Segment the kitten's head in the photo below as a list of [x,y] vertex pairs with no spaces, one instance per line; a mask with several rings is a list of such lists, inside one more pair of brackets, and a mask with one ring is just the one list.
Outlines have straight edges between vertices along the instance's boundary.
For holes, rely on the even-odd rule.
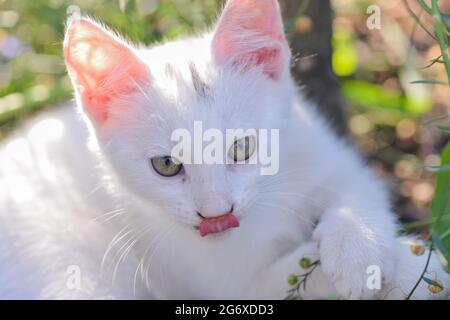
[[202,234],[235,226],[251,204],[258,187],[257,181],[261,178],[261,164],[240,164],[244,159],[258,156],[258,141],[244,135],[233,141],[224,142],[223,158],[233,158],[229,164],[197,164],[179,163],[171,154],[176,143],[170,139],[176,129],[186,129],[194,140],[200,121],[203,131],[213,128],[225,133],[225,129],[279,129],[288,111],[286,100],[290,99],[292,87],[289,69],[290,53],[284,34],[279,7],[276,0],[229,0],[213,32],[198,38],[181,40],[138,51],[101,26],[87,19],[73,19],[68,26],[64,43],[65,60],[76,92],[77,102],[91,121],[99,143],[124,184],[139,197],[163,208],[160,214],[173,214],[181,221],[192,226],[201,225],[203,221],[221,217],[204,230]]

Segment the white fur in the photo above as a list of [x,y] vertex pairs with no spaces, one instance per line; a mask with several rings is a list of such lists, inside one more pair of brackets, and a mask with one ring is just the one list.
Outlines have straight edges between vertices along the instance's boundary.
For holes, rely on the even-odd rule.
[[[50,111],[24,127],[6,142],[0,152],[0,297],[7,298],[284,298],[289,287],[286,280],[289,274],[302,272],[297,263],[302,256],[322,261],[309,280],[302,298],[404,298],[416,282],[424,265],[426,256],[416,257],[396,237],[396,223],[383,184],[364,164],[348,144],[335,136],[311,104],[303,99],[286,70],[279,80],[267,79],[262,68],[240,71],[229,66],[221,67],[212,61],[211,34],[196,38],[180,40],[136,52],[151,70],[152,81],[133,96],[112,102],[110,119],[104,124],[91,126],[92,140],[88,148],[86,130],[70,106]],[[171,152],[170,133],[177,128],[192,128],[193,120],[202,120],[205,128],[280,128],[280,172],[274,176],[260,176],[259,165],[239,166],[218,166],[198,165],[186,166],[186,175],[168,179],[160,178],[149,166],[148,158]],[[219,212],[228,208],[231,203],[235,203],[235,213],[241,224],[239,228],[202,238],[193,227],[200,222],[195,210],[206,207]],[[193,88],[189,70],[190,63],[194,63],[205,82],[211,86],[214,99],[199,99]],[[369,290],[366,285],[368,265],[379,265],[384,279],[382,290]],[[67,286],[69,265],[78,265],[81,270],[81,289],[73,290]],[[434,256],[429,271],[448,286],[450,280]],[[441,297],[431,295],[422,282],[413,298]]]

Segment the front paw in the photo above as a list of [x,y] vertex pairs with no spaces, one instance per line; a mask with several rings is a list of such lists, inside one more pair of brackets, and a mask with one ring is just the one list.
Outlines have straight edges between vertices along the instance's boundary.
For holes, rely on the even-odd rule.
[[321,222],[314,232],[313,237],[319,244],[319,250],[321,265],[324,273],[329,276],[331,281],[343,299],[375,299],[380,296],[382,287],[384,282],[389,281],[394,271],[394,264],[393,259],[388,259],[389,251],[386,247],[382,245],[372,233],[367,233],[367,230],[352,230],[348,226],[342,225],[344,221],[334,221],[329,224]]

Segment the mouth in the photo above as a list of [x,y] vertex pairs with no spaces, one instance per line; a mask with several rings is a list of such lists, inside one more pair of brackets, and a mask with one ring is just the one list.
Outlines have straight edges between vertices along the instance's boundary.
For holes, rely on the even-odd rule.
[[199,233],[203,238],[209,234],[220,233],[226,230],[232,228],[236,228],[240,226],[239,221],[234,214],[230,212],[224,215],[218,217],[210,218],[203,218],[203,219],[198,227]]

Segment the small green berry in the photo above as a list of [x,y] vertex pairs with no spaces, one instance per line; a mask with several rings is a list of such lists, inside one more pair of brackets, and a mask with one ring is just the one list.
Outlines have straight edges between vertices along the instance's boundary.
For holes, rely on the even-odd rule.
[[299,262],[301,268],[306,269],[310,268],[311,266],[311,260],[305,257],[304,257],[300,260],[300,264]]
[[298,277],[295,275],[289,275],[288,279],[288,283],[291,285],[295,285],[298,281]]

